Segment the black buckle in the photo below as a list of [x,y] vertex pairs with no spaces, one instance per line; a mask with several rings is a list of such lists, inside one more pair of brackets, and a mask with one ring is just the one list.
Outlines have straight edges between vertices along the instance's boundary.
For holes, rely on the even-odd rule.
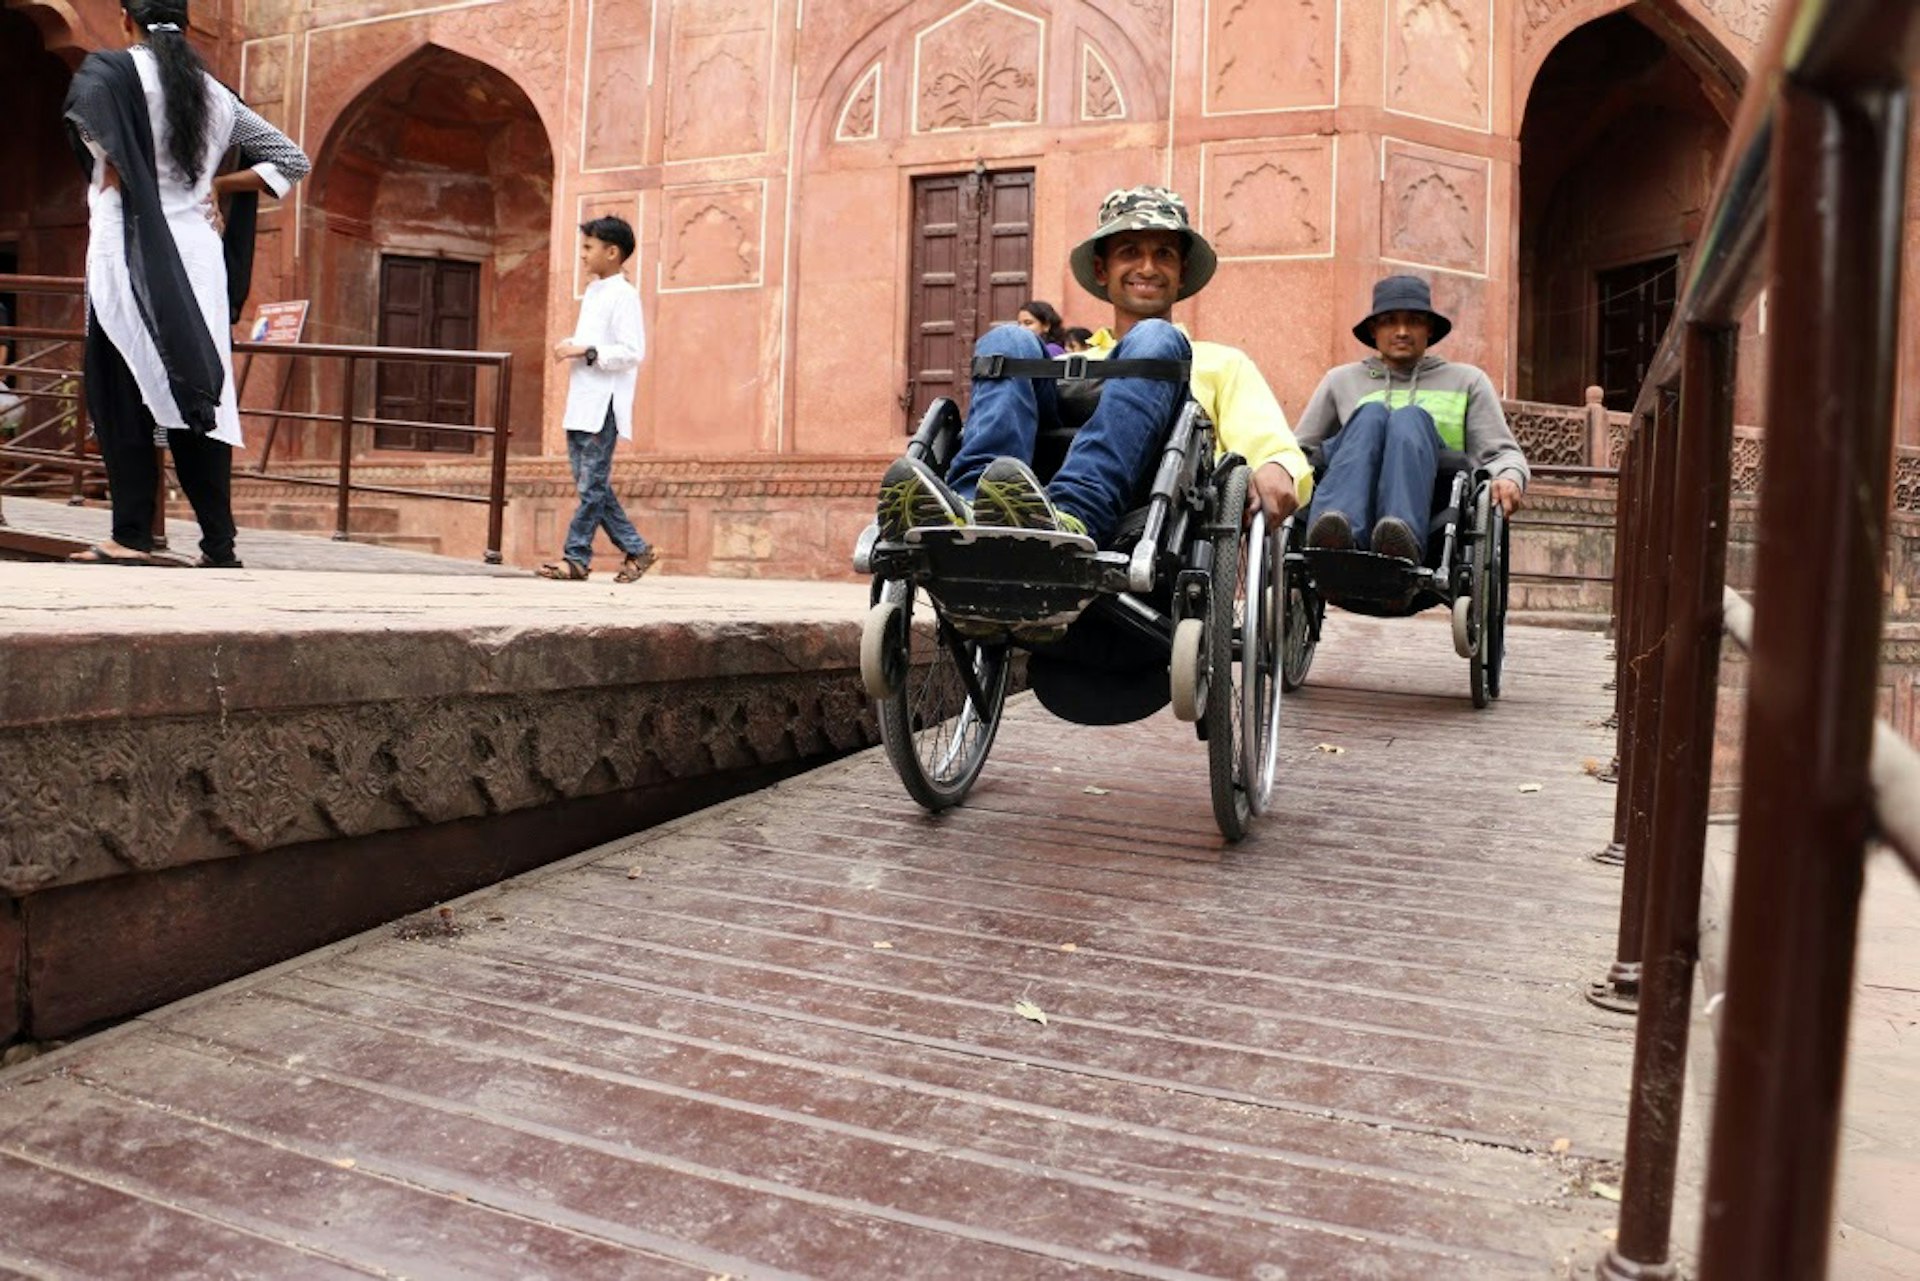
[[1006,358],[1002,353],[983,357],[976,356],[973,363],[972,373],[974,377],[999,378],[1004,376],[1003,371]]
[[1072,353],[1063,357],[1065,371],[1059,377],[1064,380],[1085,380],[1087,376],[1088,358],[1082,353]]

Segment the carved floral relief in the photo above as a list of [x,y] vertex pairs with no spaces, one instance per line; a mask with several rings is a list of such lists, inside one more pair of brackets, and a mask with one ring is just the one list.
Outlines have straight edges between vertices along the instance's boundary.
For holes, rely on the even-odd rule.
[[770,6],[744,4],[743,0],[674,0],[668,76],[669,95],[666,155],[673,160],[760,153],[767,148],[768,77],[771,73]]
[[1489,194],[1487,162],[1478,158],[1434,151],[1388,140],[1381,193],[1382,256],[1401,262],[1479,274],[1487,271],[1486,227]]
[[1210,152],[1207,159],[1207,227],[1215,246],[1223,257],[1290,257],[1323,255],[1333,253],[1333,141],[1318,136],[1249,149]]
[[1082,44],[1082,74],[1080,118],[1084,120],[1107,120],[1124,118],[1127,114],[1124,100],[1116,77],[1097,47],[1090,42]]
[[761,275],[763,186],[757,182],[679,188],[666,192],[666,213],[662,254],[665,288],[677,289],[722,287],[758,284]]
[[1045,25],[1039,19],[990,0],[976,0],[922,31],[915,39],[915,132],[1038,122],[1041,97],[1041,57]]
[[857,82],[843,105],[835,130],[835,141],[858,141],[876,139],[879,134],[879,98],[882,69],[877,61]]
[[1488,87],[1490,75],[1488,17],[1486,0],[1390,0],[1386,66],[1386,105],[1393,111],[1484,129],[1490,127]]
[[1335,99],[1334,71],[1337,55],[1334,0],[1211,0],[1207,12],[1206,107],[1210,113],[1275,110],[1332,105]]

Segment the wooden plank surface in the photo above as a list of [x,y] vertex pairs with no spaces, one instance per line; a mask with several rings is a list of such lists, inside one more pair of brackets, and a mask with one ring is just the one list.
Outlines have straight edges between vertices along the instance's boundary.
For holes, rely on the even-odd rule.
[[[189,1001],[0,1075],[0,1267],[31,1276],[400,1274],[411,1277],[1544,1277],[1590,1270],[1615,1209],[1590,1188],[1617,1179],[1632,1028],[1580,999],[1610,956],[1619,875],[1586,859],[1608,837],[1614,792],[1586,774],[1611,749],[1602,640],[1589,634],[1513,629],[1506,700],[1475,713],[1442,621],[1333,619],[1309,686],[1286,703],[1278,809],[1240,846],[1224,846],[1210,822],[1203,746],[1168,716],[1116,730],[1069,727],[1020,699],[970,802],[938,818],[917,811],[873,752],[461,901],[452,918],[407,922]],[[1044,1026],[1015,1013],[1016,1000],[1046,1011]]]

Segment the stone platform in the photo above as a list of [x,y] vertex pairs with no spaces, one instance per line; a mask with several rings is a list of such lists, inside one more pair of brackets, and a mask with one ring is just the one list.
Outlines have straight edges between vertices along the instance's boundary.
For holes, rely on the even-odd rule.
[[400,914],[765,783],[877,740],[856,672],[864,585],[649,578],[636,585],[552,583],[522,575],[168,570],[0,562],[0,1036],[0,1040],[56,1038],[154,1005]]

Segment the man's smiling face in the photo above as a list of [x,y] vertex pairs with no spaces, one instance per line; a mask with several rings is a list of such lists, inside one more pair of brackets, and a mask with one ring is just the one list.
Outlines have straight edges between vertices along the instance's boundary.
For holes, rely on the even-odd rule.
[[1118,310],[1137,319],[1159,318],[1168,314],[1179,294],[1184,263],[1184,237],[1178,232],[1163,230],[1123,231],[1107,238],[1094,261],[1095,279],[1106,288],[1109,298]]

